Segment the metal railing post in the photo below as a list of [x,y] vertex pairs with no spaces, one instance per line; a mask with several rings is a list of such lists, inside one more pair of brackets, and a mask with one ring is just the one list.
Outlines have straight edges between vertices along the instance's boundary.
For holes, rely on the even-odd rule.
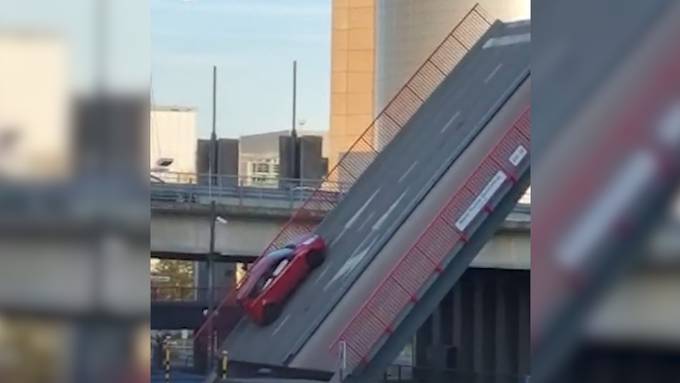
[[163,343],[164,353],[164,379],[165,383],[170,383],[171,374],[170,359],[170,337],[166,336]]
[[228,363],[229,361],[228,356],[228,352],[225,350],[222,351],[221,362],[221,377],[222,381],[227,379],[228,367]]

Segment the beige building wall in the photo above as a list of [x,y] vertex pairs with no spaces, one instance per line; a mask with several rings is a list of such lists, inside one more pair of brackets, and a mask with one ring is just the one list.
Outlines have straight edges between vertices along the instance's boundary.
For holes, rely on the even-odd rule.
[[530,0],[377,0],[376,17],[378,24],[376,35],[376,58],[376,98],[374,102],[376,114],[382,109],[441,42],[457,23],[478,3],[491,18],[503,21],[516,21],[530,18]]
[[329,136],[329,165],[330,169],[336,163],[340,155],[351,145],[373,120],[375,89],[375,0],[333,0],[332,45],[331,116]]
[[[173,160],[171,165],[165,168],[165,172],[196,173],[197,130],[196,119],[196,110],[188,107],[164,107],[156,106],[151,109],[150,122],[150,134],[149,138],[150,146],[149,154],[150,168],[155,175],[154,170],[159,170],[158,159],[163,158],[169,158]],[[187,183],[193,179],[193,175],[178,180]]]
[[68,76],[68,49],[63,39],[50,34],[27,32],[0,32],[0,178],[25,179],[64,178],[72,173],[72,130],[70,108],[71,93]]
[[376,116],[451,30],[478,1],[491,17],[508,22],[530,18],[530,0],[333,0],[331,110],[331,118],[329,134],[329,166],[333,166],[337,160],[368,126]]

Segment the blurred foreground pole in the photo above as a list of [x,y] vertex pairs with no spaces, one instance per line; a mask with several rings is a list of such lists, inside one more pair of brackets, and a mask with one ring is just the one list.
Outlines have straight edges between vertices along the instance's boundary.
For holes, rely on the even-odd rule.
[[[602,1],[573,0],[538,3],[532,10],[533,22],[532,51],[533,101],[532,145],[538,145],[532,168],[533,184],[531,294],[532,378],[534,382],[649,381],[678,381],[661,374],[641,379],[630,373],[634,368],[633,357],[620,358],[622,348],[642,358],[648,367],[660,359],[654,356],[661,344],[640,329],[646,319],[666,315],[668,308],[648,302],[640,306],[641,294],[629,296],[626,308],[596,330],[591,327],[593,314],[603,307],[607,294],[615,290],[626,274],[639,272],[650,266],[648,241],[655,228],[668,217],[668,208],[680,181],[680,48],[678,44],[680,9],[678,3],[660,0],[636,1]],[[601,346],[604,363],[586,357],[587,364],[578,363],[577,353],[594,345]],[[621,327],[620,320],[632,315],[636,306],[645,308],[641,320],[636,320],[638,329]],[[678,331],[677,325],[664,339],[664,348],[680,351],[680,343],[671,344],[669,336]],[[610,18],[613,8],[625,10]]]

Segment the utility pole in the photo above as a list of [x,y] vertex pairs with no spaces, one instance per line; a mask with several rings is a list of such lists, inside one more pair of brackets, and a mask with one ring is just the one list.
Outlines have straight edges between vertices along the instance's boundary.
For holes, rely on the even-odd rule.
[[293,74],[292,115],[291,138],[290,161],[290,165],[292,168],[291,177],[297,180],[300,176],[300,172],[298,140],[298,136],[296,128],[297,122],[297,63],[296,59],[293,63]]
[[215,201],[212,197],[212,185],[214,181],[214,174],[217,168],[216,156],[217,152],[216,120],[217,76],[217,67],[213,65],[212,114],[212,127],[210,147],[209,172],[209,193],[211,201],[210,210],[210,235],[209,252],[207,256],[208,290],[208,348],[207,363],[208,371],[212,371],[213,361],[213,356],[215,352],[214,326],[213,321],[215,320],[214,305],[214,265],[215,243],[216,206]]

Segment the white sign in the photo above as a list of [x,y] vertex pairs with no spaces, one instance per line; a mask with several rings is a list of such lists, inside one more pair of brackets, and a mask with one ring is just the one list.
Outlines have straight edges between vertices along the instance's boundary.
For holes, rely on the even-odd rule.
[[524,147],[523,145],[519,145],[511,155],[509,158],[510,163],[514,166],[518,166],[520,162],[521,162],[528,152]]
[[502,171],[498,171],[492,178],[477,197],[468,208],[455,223],[456,228],[460,231],[464,231],[468,226],[482,210],[484,206],[488,203],[499,188],[508,178],[506,174]]

